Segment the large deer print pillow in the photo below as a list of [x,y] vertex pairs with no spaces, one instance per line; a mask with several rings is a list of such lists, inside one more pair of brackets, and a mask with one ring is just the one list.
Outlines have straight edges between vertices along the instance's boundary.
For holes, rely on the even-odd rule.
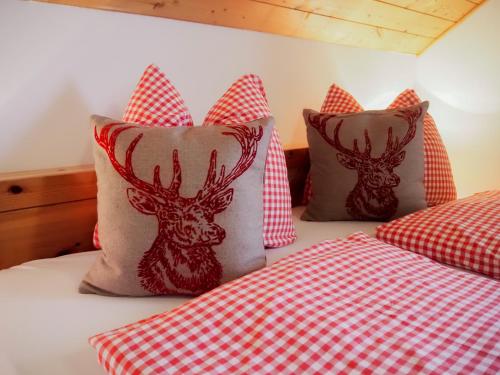
[[311,162],[311,173],[313,194],[301,219],[317,221],[340,220],[357,220],[384,221],[410,213],[427,207],[424,183],[423,119],[428,107],[428,101],[419,105],[391,110],[374,111],[346,114],[321,113],[311,110],[304,110]]
[[106,118],[94,116],[92,120],[94,129],[94,149],[95,165],[98,181],[98,213],[100,241],[103,251],[80,284],[80,292],[110,295],[135,296],[180,294],[198,295],[228,281],[265,266],[266,261],[263,240],[263,210],[262,199],[264,169],[268,145],[274,127],[272,117],[236,126],[186,127],[165,128],[140,126],[136,124],[119,122]]

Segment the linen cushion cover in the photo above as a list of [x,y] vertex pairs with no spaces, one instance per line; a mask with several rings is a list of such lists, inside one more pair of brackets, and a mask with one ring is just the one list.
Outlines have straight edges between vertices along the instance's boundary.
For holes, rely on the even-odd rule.
[[[429,207],[441,204],[450,201],[455,200],[457,196],[452,174],[451,165],[444,145],[440,136],[433,118],[428,112],[424,119],[424,160],[425,164],[424,175],[424,184],[426,192],[426,200]],[[340,113],[359,112],[363,111],[361,105],[355,100],[353,96],[343,89],[333,83],[329,90],[321,108],[321,112]],[[388,109],[411,106],[419,104],[421,100],[413,89],[407,89],[397,96],[395,100],[389,105]],[[307,204],[312,194],[312,190],[310,177],[308,174],[304,190],[303,204]]]
[[[193,120],[184,101],[177,90],[160,69],[152,64],[146,68],[135,89],[129,101],[125,112],[122,119],[126,122],[131,122],[142,125],[167,127],[184,126],[193,126]],[[96,223],[93,236],[93,243],[96,250],[101,248],[99,240],[98,226]]]
[[333,114],[321,113],[311,110],[304,110],[310,154],[313,195],[302,217],[305,220],[321,221],[336,220],[387,220],[393,217],[398,217],[426,207],[425,194],[423,182],[424,169],[423,140],[423,119],[428,106],[428,101],[419,105],[395,110],[371,111],[348,114]]
[[482,273],[496,279],[500,279],[500,191],[489,191],[475,194],[469,197],[420,211],[377,227],[376,232],[377,238],[390,244],[424,255],[437,261],[458,267]]
[[96,349],[99,362],[110,374],[168,373],[191,374],[382,374],[452,374],[475,373],[494,374],[500,371],[498,340],[500,313],[500,289],[494,280],[447,267],[422,256],[394,247],[359,233],[342,240],[325,241],[281,260],[271,266],[226,284],[175,309],[90,338],[90,344]]
[[[278,247],[288,245],[295,240],[296,234],[291,215],[291,200],[284,152],[276,129],[274,129],[267,156],[264,186],[264,243],[266,247]],[[193,122],[188,110],[178,92],[157,67],[151,66],[146,69],[130,101],[123,121],[133,122],[138,121],[142,124],[147,124],[148,119],[153,120],[152,124],[162,126],[192,126]],[[256,75],[251,74],[243,76],[235,82],[210,110],[205,119],[204,124],[227,125],[243,123],[271,116],[262,80]],[[94,247],[100,248],[97,225],[94,232]]]
[[267,149],[273,126],[272,118],[258,120],[239,126],[162,128],[158,127],[143,127],[95,116],[92,120],[95,130],[94,156],[98,181],[98,212],[102,252],[81,283],[80,292],[85,293],[136,296],[160,294],[200,294],[222,283],[265,266],[265,254],[262,237],[262,185]]
[[[264,179],[263,201],[264,213],[264,240],[265,246],[270,248],[286,246],[296,240],[296,233],[292,218],[291,203],[291,197],[286,162],[283,148],[280,141],[277,129],[274,128],[268,150]],[[262,80],[254,74],[242,75],[222,96],[209,111],[204,121],[204,125],[218,125],[237,124],[271,116],[271,112],[268,103]]]

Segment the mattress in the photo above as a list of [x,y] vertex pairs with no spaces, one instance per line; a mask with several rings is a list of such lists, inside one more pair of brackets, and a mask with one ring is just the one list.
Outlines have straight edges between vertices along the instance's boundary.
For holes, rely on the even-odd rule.
[[[141,298],[111,297],[78,294],[77,288],[80,281],[97,256],[98,251],[94,251],[49,259],[32,261],[0,272],[0,375],[19,374],[103,374],[104,372],[97,362],[95,352],[90,346],[87,341],[90,336],[172,309],[188,300],[184,297],[145,297]],[[335,239],[359,231],[372,235],[378,223],[372,222],[306,222],[298,220],[304,207],[298,207],[293,210],[294,221],[297,229],[298,239],[293,245],[277,249],[267,250],[268,264],[272,264],[279,259],[326,239]]]

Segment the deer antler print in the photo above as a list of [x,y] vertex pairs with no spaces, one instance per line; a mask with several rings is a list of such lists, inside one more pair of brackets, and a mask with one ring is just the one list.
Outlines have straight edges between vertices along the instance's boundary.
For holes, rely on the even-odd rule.
[[216,180],[217,156],[217,151],[213,150],[211,154],[209,168],[203,188],[198,192],[197,197],[200,201],[205,202],[219,193],[228,188],[230,184],[248,169],[253,162],[257,153],[258,141],[262,138],[263,130],[261,126],[258,133],[256,128],[251,128],[240,126],[227,126],[233,131],[224,132],[221,134],[233,136],[240,144],[242,149],[242,156],[235,166],[227,176],[225,174],[225,166],[222,164],[218,180]]
[[251,166],[256,156],[259,142],[263,135],[263,127],[251,128],[244,126],[228,126],[223,135],[234,137],[241,147],[241,156],[230,172],[226,174],[226,166],[222,165],[217,177],[217,149],[211,152],[206,180],[203,186],[194,197],[184,197],[179,193],[182,182],[181,165],[177,148],[172,154],[172,177],[169,187],[164,187],[161,181],[159,164],[154,167],[152,184],[137,177],[134,171],[132,157],[137,145],[143,137],[143,133],[137,135],[127,147],[124,166],[119,163],[115,154],[115,147],[118,136],[127,130],[138,127],[121,123],[111,123],[103,127],[99,133],[95,130],[95,140],[106,152],[113,167],[131,186],[126,190],[130,204],[142,214],[156,216],[158,223],[158,233],[150,249],[146,251],[138,266],[138,276],[144,289],[154,294],[197,294],[213,288],[220,284],[223,270],[215,255],[213,247],[222,243],[225,237],[225,230],[215,222],[215,215],[225,210],[233,200],[233,189],[229,186]]
[[410,125],[405,135],[401,141],[398,140],[400,139],[396,136],[394,141],[393,138],[392,131],[392,127],[389,127],[388,132],[388,136],[386,149],[381,158],[388,158],[395,155],[403,150],[404,147],[415,137],[416,131],[417,122],[420,117],[422,113],[422,107],[418,107],[415,109],[411,109],[407,108],[401,109],[398,112],[395,116],[403,119]]
[[[340,132],[346,118],[337,119],[338,115],[324,114],[309,114],[308,119],[312,127],[316,129],[323,139],[338,152],[336,156],[339,163],[348,169],[357,170],[358,181],[346,199],[346,210],[353,218],[361,220],[385,220],[391,218],[396,213],[399,202],[393,190],[400,182],[399,176],[394,172],[394,168],[401,164],[405,156],[404,147],[415,137],[417,122],[422,113],[422,108],[418,107],[415,109],[407,108],[398,111],[395,116],[404,119],[408,124],[408,129],[401,142],[397,136],[393,138],[393,128],[389,126],[385,152],[378,158],[372,156],[372,143],[367,129],[363,130],[365,147],[361,152],[358,143],[358,139],[354,138],[352,148],[345,147],[341,141]],[[335,124],[333,139],[327,132],[328,124]]]
[[125,165],[121,165],[117,160],[115,153],[116,142],[119,135],[125,131],[131,129],[139,127],[133,125],[121,126],[111,132],[111,136],[109,136],[110,131],[115,127],[124,123],[111,123],[103,127],[100,134],[96,133],[98,129],[94,128],[94,134],[96,141],[106,152],[111,163],[116,171],[128,182],[136,188],[142,191],[158,197],[168,197],[172,194],[175,180],[180,178],[180,171],[177,158],[177,150],[174,150],[174,175],[171,186],[167,189],[162,186],[160,179],[160,165],[155,165],[154,172],[153,184],[148,183],[135,175],[132,165],[132,155],[137,145],[144,135],[140,134],[135,137],[126,150]]

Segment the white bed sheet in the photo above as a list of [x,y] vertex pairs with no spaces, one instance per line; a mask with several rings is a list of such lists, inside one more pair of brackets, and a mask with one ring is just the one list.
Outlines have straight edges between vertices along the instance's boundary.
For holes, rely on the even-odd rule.
[[[97,362],[95,351],[88,345],[87,339],[94,334],[121,326],[173,308],[188,300],[188,298],[162,297],[128,298],[78,294],[77,288],[80,281],[96,257],[98,251],[94,251],[49,259],[32,261],[0,272],[0,375],[21,374],[36,374],[44,375],[71,374],[84,375],[103,374],[104,372]],[[298,236],[297,242],[289,246],[277,249],[267,250],[268,264],[320,241],[345,236],[357,231],[362,231],[371,235],[378,223],[368,222],[329,222],[321,223],[305,222],[298,220],[304,207],[298,207],[293,210]]]

